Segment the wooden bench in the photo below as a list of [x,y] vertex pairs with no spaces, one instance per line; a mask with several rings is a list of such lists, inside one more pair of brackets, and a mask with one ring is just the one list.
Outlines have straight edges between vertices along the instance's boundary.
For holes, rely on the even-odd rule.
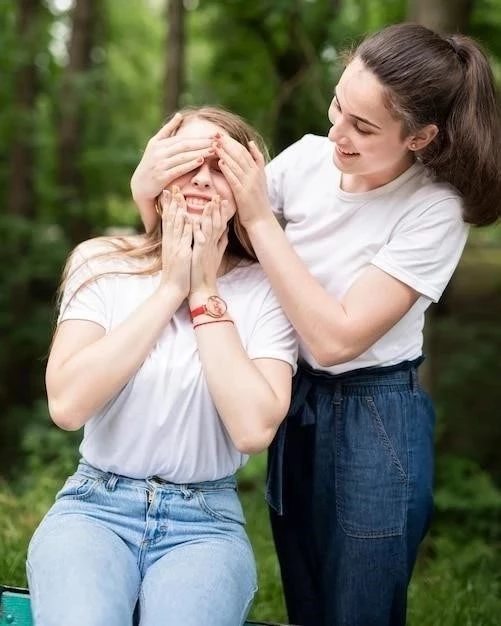
[[[30,602],[29,591],[23,588],[9,587],[0,585],[0,626],[33,626]],[[287,626],[268,622],[250,621],[245,622],[245,626]]]

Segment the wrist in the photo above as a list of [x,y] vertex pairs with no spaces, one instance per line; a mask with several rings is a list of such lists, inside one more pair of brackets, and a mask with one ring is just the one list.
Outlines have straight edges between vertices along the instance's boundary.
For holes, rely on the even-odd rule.
[[219,292],[216,285],[212,286],[214,287],[206,286],[201,287],[194,290],[190,291],[188,298],[190,308],[194,308],[206,303],[210,296],[219,296]]
[[174,306],[176,311],[181,304],[186,298],[187,294],[175,284],[166,282],[161,284],[160,284],[155,293],[156,297],[162,301],[166,309]]
[[257,217],[249,221],[243,223],[244,228],[251,239],[254,237],[258,238],[262,236],[267,234],[267,232],[276,225],[278,225],[278,222],[274,214],[270,212],[269,214],[262,216]]
[[230,320],[227,303],[218,295],[213,292],[209,294],[197,293],[195,297],[189,299],[189,304],[190,312],[194,326],[203,323],[208,323],[212,321],[223,320]]

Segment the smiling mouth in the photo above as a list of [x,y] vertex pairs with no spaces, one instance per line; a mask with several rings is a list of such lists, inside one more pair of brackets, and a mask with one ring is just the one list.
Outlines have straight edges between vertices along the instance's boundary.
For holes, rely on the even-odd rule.
[[344,150],[338,145],[336,145],[336,149],[337,153],[341,155],[343,157],[352,157],[357,156],[360,154],[356,152],[352,152],[345,150]]
[[185,198],[187,210],[188,213],[198,214],[198,215],[202,214],[205,207],[208,204],[209,200],[204,198],[192,197],[189,196]]

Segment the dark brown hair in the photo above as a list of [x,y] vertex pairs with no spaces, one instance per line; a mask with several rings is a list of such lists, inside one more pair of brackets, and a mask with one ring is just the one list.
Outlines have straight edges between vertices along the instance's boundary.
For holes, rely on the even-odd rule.
[[387,107],[395,118],[402,121],[405,135],[416,133],[429,123],[438,126],[438,133],[434,140],[419,153],[419,159],[437,178],[453,185],[463,196],[465,222],[480,226],[494,223],[501,216],[501,126],[493,76],[487,57],[478,44],[469,37],[459,34],[444,37],[418,24],[404,23],[388,27],[366,38],[358,47],[352,56],[358,58],[377,77],[384,87]]

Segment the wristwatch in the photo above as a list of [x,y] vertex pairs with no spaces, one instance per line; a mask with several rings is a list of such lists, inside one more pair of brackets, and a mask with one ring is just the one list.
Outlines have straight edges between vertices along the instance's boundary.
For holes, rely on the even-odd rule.
[[220,318],[226,313],[227,309],[227,304],[221,297],[214,295],[209,296],[206,303],[202,305],[197,307],[190,311],[192,319],[193,320],[198,316],[205,314],[211,317],[216,318]]

